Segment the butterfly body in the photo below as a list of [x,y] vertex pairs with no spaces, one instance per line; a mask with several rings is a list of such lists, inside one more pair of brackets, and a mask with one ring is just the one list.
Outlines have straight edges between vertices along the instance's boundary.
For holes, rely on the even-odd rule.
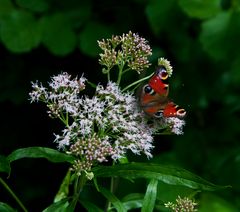
[[145,113],[150,116],[159,118],[162,117],[177,117],[181,118],[185,116],[186,112],[183,108],[181,108],[173,102],[168,98],[169,90],[168,74],[165,67],[163,66],[159,66],[154,74],[150,79],[148,83],[149,84],[144,85],[142,88],[140,99],[140,105]]

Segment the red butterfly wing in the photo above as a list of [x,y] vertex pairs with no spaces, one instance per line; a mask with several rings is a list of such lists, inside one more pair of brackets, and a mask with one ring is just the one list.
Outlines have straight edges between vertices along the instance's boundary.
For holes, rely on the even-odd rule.
[[179,106],[172,102],[168,102],[165,107],[163,111],[163,116],[166,117],[176,117],[183,118],[186,114],[186,113],[185,109],[179,107]]
[[145,113],[150,116],[157,117],[159,113],[159,111],[163,111],[168,101],[166,96],[160,95],[153,90],[149,84],[143,86],[141,95],[140,100],[140,105]]
[[162,96],[168,96],[169,90],[168,78],[168,74],[164,66],[159,66],[156,71],[152,78],[149,81],[149,86],[157,93]]
[[143,110],[147,115],[155,117],[177,117],[181,118],[185,116],[186,112],[183,108],[181,108],[177,105],[171,101],[168,100],[169,87],[168,80],[168,74],[165,67],[163,66],[159,66],[147,85],[143,86],[141,95],[140,100],[140,104]]

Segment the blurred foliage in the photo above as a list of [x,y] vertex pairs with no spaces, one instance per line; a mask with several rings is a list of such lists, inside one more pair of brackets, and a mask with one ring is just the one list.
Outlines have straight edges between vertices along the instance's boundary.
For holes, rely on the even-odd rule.
[[[148,72],[153,72],[158,57],[164,56],[171,61],[174,68],[174,72],[170,84],[170,97],[179,104],[185,107],[188,112],[187,123],[184,136],[156,137],[155,160],[162,164],[175,164],[185,168],[216,184],[232,185],[231,189],[214,193],[201,193],[197,194],[200,205],[200,211],[240,211],[240,139],[240,50],[240,0],[152,0],[94,1],[84,0],[78,1],[70,0],[66,1],[48,0],[0,0],[0,96],[2,116],[2,121],[0,140],[0,154],[8,154],[19,147],[38,146],[50,146],[54,148],[52,132],[58,129],[55,123],[46,116],[42,116],[44,109],[34,105],[29,105],[28,94],[30,87],[30,81],[35,80],[45,81],[52,75],[64,70],[76,75],[80,75],[84,72],[89,79],[96,83],[102,80],[97,56],[100,50],[97,46],[96,40],[109,37],[113,34],[119,34],[126,33],[130,30],[137,32],[148,40],[153,49],[152,67]],[[30,208],[36,211],[49,205],[64,175],[65,169],[33,161],[26,163],[18,162],[13,168],[10,182]],[[177,195],[186,194],[186,189],[179,187],[170,187],[159,184],[158,198],[162,200],[173,201]],[[119,192],[122,197],[128,192],[136,192],[144,184],[131,185],[123,181]],[[86,190],[86,196],[91,195],[98,200],[98,194]],[[0,189],[1,201],[5,202],[9,201]],[[48,186],[52,186],[51,193],[48,192]],[[26,172],[31,172],[26,179]],[[133,74],[128,77],[139,77]],[[46,186],[50,181],[51,185]]]

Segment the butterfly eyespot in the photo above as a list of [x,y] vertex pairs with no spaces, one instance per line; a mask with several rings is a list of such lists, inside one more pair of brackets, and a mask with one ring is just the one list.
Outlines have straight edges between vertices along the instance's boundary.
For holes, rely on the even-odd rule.
[[153,94],[154,92],[154,91],[151,86],[147,85],[145,85],[144,88],[144,92],[148,94]]
[[183,108],[177,110],[177,115],[181,117],[185,116],[186,114],[186,113],[185,109],[181,109]]
[[158,118],[163,117],[163,110],[160,110],[153,115]]
[[161,66],[158,67],[157,72],[157,73],[162,80],[166,80],[168,77],[168,73],[165,67],[161,65]]
[[162,80],[166,80],[168,78],[168,74],[166,70],[162,70],[160,73],[160,77]]

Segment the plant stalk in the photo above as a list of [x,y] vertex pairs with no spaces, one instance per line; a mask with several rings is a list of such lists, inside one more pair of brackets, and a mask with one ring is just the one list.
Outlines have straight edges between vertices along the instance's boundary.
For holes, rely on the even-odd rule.
[[123,92],[127,90],[133,86],[138,84],[143,81],[145,81],[145,80],[150,78],[154,73],[152,73],[152,74],[146,77],[140,79],[134,82],[127,86],[123,89],[122,90]]
[[17,202],[24,212],[28,212],[28,211],[21,201],[20,200],[12,190],[2,178],[0,176],[0,183],[4,186],[2,187],[6,187],[5,188],[15,200]]
[[70,208],[73,210],[71,211],[75,211],[76,205],[78,201],[80,194],[82,191],[85,184],[87,180],[85,174],[80,175],[82,176],[78,176],[75,182],[74,188],[74,192],[73,201],[72,200]]

